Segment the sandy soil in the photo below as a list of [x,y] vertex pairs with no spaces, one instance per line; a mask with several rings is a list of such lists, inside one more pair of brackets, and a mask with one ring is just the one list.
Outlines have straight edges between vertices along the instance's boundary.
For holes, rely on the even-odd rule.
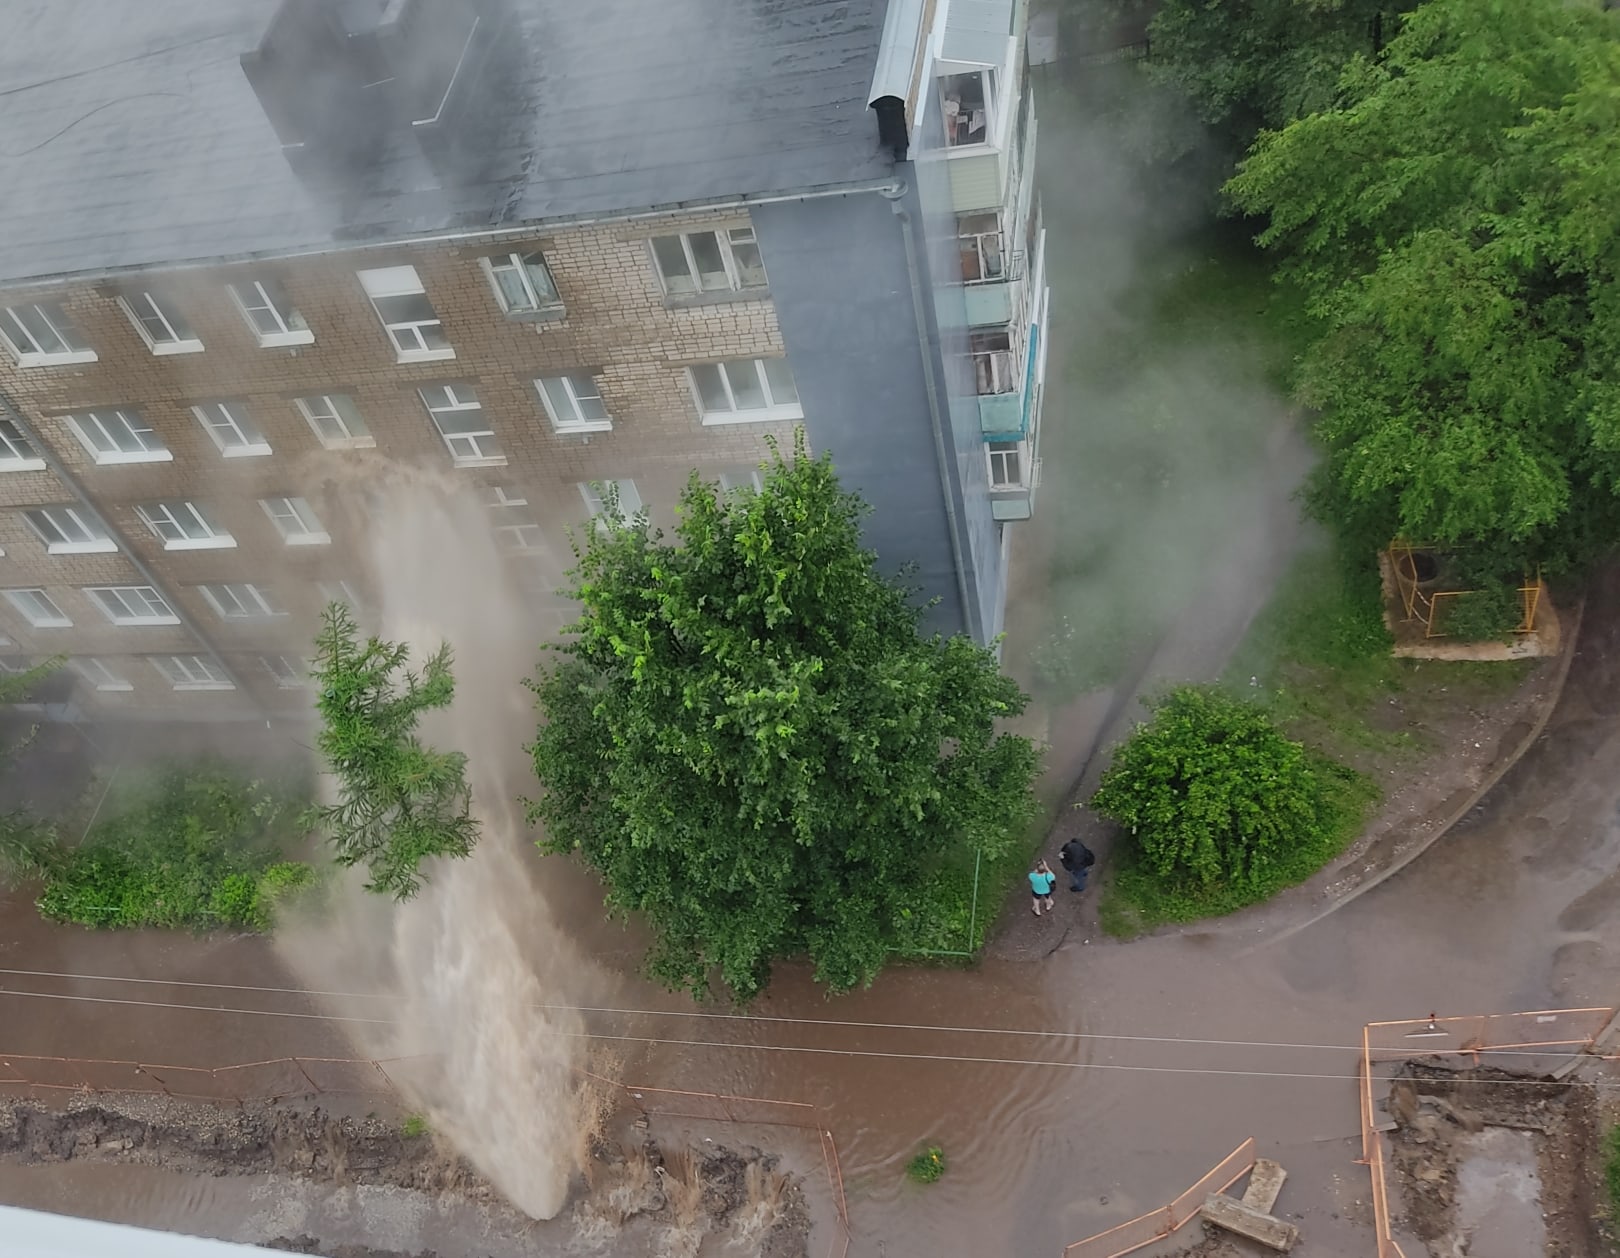
[[[26,1165],[74,1163],[150,1167],[197,1176],[282,1176],[341,1188],[370,1187],[403,1190],[427,1199],[477,1205],[492,1234],[519,1239],[535,1231],[535,1223],[505,1203],[468,1163],[430,1136],[406,1137],[397,1124],[374,1117],[338,1117],[317,1108],[250,1103],[234,1109],[147,1095],[78,1095],[60,1109],[30,1100],[0,1099],[0,1161]],[[631,1127],[623,1141],[598,1137],[565,1213],[554,1226],[591,1248],[628,1252],[642,1244],[663,1255],[697,1255],[706,1236],[724,1236],[733,1251],[767,1258],[806,1258],[811,1222],[802,1187],[773,1157],[756,1150],[665,1148],[646,1131]],[[388,1250],[304,1234],[252,1238],[267,1247],[334,1258],[439,1258],[433,1251]]]

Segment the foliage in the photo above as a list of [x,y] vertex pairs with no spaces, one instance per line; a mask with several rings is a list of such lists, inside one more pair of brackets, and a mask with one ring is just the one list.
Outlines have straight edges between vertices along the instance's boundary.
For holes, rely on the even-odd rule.
[[595,528],[576,551],[575,591],[584,608],[559,661],[532,681],[544,719],[530,751],[542,791],[530,814],[548,829],[547,850],[578,853],[604,877],[610,905],[646,913],[657,935],[649,970],[666,983],[702,990],[711,966],[740,998],[759,991],[774,958],[808,952],[818,979],[837,991],[872,979],[882,965],[922,879],[936,866],[1007,848],[1031,811],[1036,754],[1029,740],[996,731],[997,720],[1019,714],[1026,700],[998,671],[992,654],[963,638],[922,637],[904,589],[880,577],[859,541],[860,501],[840,488],[829,459],[811,460],[800,437],[790,461],[773,453],[762,491],[724,495],[693,477],[682,496],[677,543],[622,518]]
[[937,1145],[930,1145],[925,1147],[909,1160],[906,1166],[906,1175],[915,1182],[922,1184],[930,1184],[939,1180],[948,1168],[942,1149]]
[[252,781],[221,765],[174,767],[108,798],[103,816],[74,847],[40,831],[25,858],[27,872],[45,880],[37,905],[47,918],[106,928],[164,927],[269,929],[277,903],[287,892],[314,880],[308,865],[279,859],[281,847],[297,837],[301,795],[291,784]]
[[401,1124],[401,1135],[407,1139],[416,1139],[427,1135],[431,1129],[424,1114],[412,1113],[405,1116]]
[[1440,626],[1445,633],[1463,642],[1499,641],[1508,639],[1523,620],[1524,611],[1522,595],[1514,584],[1497,579],[1484,583],[1480,587],[1447,600]]
[[1252,897],[1274,891],[1297,865],[1299,850],[1318,851],[1334,838],[1335,820],[1321,777],[1322,766],[1300,744],[1283,737],[1260,706],[1239,700],[1215,687],[1182,686],[1153,703],[1153,721],[1140,727],[1117,752],[1090,805],[1131,830],[1131,847],[1152,879],[1168,887],[1206,894],[1221,888]]
[[1620,1124],[1614,1124],[1607,1132],[1603,1143],[1604,1151],[1604,1166],[1603,1171],[1611,1220],[1620,1223]]
[[1178,88],[1192,100],[1204,121],[1245,147],[1261,128],[1275,128],[1333,104],[1338,79],[1347,63],[1357,54],[1376,55],[1416,0],[1162,0],[1148,29],[1153,53],[1148,69],[1155,79]]
[[1267,219],[1258,240],[1277,254],[1325,330],[1302,366],[1301,397],[1324,414],[1319,430],[1328,454],[1311,492],[1316,513],[1359,544],[1381,544],[1397,534],[1442,544],[1471,540],[1501,570],[1577,564],[1620,535],[1620,220],[1611,213],[1620,185],[1620,16],[1562,0],[1429,0],[1408,16],[1380,59],[1358,57],[1345,69],[1336,103],[1261,136],[1227,188],[1235,207]]
[[318,823],[331,840],[338,865],[366,864],[370,875],[367,888],[405,901],[421,888],[420,862],[431,856],[468,856],[478,836],[463,753],[438,751],[424,745],[415,733],[422,712],[449,706],[454,692],[450,647],[443,645],[427,659],[420,673],[408,671],[409,647],[372,636],[361,645],[355,622],[346,606],[333,602],[325,609],[313,674],[319,693],[317,708],[323,723],[316,744],[338,782],[338,802],[317,808]]

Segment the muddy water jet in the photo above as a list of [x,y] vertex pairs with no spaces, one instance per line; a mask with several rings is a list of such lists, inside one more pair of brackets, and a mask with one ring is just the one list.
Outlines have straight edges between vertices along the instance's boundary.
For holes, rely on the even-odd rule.
[[483,505],[424,474],[390,470],[383,484],[372,483],[368,526],[375,629],[385,638],[408,641],[418,661],[443,641],[454,650],[455,705],[422,725],[425,741],[465,752],[482,837],[470,858],[427,864],[425,889],[402,904],[363,891],[360,877],[344,879],[321,921],[288,923],[278,945],[291,964],[318,990],[378,993],[383,999],[328,998],[346,1013],[378,1021],[348,1023],[365,1055],[401,1059],[388,1068],[437,1132],[457,1148],[518,1207],[535,1218],[551,1218],[562,1208],[575,1162],[578,1098],[574,1080],[583,1042],[578,1015],[561,1007],[582,995],[589,969],[560,931],[534,878],[531,841],[514,801],[525,788],[522,753],[528,709],[519,681],[532,670],[538,635],[493,538]]

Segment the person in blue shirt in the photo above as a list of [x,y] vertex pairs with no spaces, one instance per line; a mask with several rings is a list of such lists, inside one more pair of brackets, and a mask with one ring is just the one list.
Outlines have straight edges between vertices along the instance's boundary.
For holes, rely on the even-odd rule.
[[1056,880],[1056,876],[1047,864],[1046,860],[1042,859],[1037,862],[1035,869],[1028,876],[1033,896],[1033,911],[1036,916],[1041,916],[1043,907],[1051,911],[1054,907],[1052,893]]

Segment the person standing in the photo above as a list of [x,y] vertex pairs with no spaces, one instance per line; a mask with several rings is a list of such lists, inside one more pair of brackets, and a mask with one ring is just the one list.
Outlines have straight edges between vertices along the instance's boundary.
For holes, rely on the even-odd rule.
[[1034,870],[1028,875],[1033,895],[1033,911],[1036,916],[1040,916],[1043,908],[1051,911],[1054,907],[1052,893],[1057,877],[1050,869],[1045,860],[1041,859],[1037,863]]
[[1076,836],[1064,844],[1060,851],[1060,864],[1070,874],[1072,892],[1085,891],[1089,870],[1095,863],[1095,854]]

